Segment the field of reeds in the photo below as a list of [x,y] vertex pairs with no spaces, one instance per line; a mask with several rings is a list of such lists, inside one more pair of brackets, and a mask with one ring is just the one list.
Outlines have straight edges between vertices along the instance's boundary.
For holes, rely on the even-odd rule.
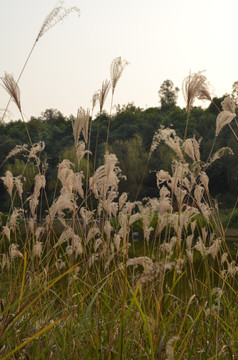
[[[16,177],[9,171],[1,178],[10,197],[10,206],[7,218],[2,219],[0,248],[0,359],[92,359],[195,359],[238,359],[237,261],[236,254],[229,249],[219,214],[218,204],[209,195],[209,179],[205,171],[230,148],[222,148],[214,153],[212,146],[208,159],[204,162],[200,157],[200,140],[187,137],[191,109],[196,99],[212,100],[205,77],[201,72],[186,77],[183,84],[187,114],[184,138],[179,138],[173,129],[161,127],[154,135],[148,160],[159,145],[164,144],[174,151],[174,158],[170,173],[159,168],[156,174],[158,193],[156,198],[128,201],[128,193],[119,194],[118,187],[122,174],[115,154],[110,153],[108,142],[110,135],[110,121],[105,146],[104,163],[96,169],[93,165],[97,154],[90,153],[90,129],[93,112],[80,108],[72,126],[78,163],[78,169],[66,158],[58,166],[58,181],[61,185],[60,193],[52,203],[48,202],[45,189],[47,164],[41,161],[41,155],[44,150],[44,141],[33,144],[29,135],[29,144],[13,148],[6,160],[24,154],[26,163],[33,162],[37,168],[33,192],[24,200],[23,193],[24,173]],[[106,98],[111,93],[112,101],[116,86],[127,63],[118,57],[111,64],[111,81],[104,81],[101,89],[93,95],[93,109],[98,102],[101,113]],[[218,113],[214,143],[223,127],[235,120],[235,103],[228,95],[222,102],[222,111]],[[42,35],[66,15],[79,9],[73,8],[66,10],[58,6],[48,15],[41,28],[33,48]],[[19,86],[12,76],[7,74],[0,80],[17,106],[27,129],[21,106]],[[42,198],[47,203],[47,210],[42,214]],[[87,164],[85,171],[79,170],[82,160]],[[20,200],[21,206],[15,207],[16,200]]]

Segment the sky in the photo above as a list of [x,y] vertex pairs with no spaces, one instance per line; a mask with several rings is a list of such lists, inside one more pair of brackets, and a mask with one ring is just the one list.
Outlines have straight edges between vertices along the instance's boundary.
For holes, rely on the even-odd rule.
[[[238,80],[238,69],[237,24],[238,0],[153,0],[65,0],[63,7],[77,6],[80,10],[80,16],[72,12],[61,22],[57,24],[42,36],[35,47],[19,83],[23,112],[28,120],[32,116],[39,116],[47,109],[57,109],[67,116],[71,114],[76,115],[78,107],[91,108],[92,94],[99,89],[103,81],[110,78],[110,66],[113,59],[120,56],[129,62],[117,84],[114,97],[114,104],[125,105],[132,102],[137,106],[144,109],[159,106],[158,90],[165,79],[170,79],[180,89],[178,103],[181,107],[185,107],[181,89],[183,80],[191,72],[203,71],[211,86],[214,96],[221,96],[232,91],[232,84]],[[56,5],[56,0],[0,0],[0,77],[9,72],[17,79],[45,18]],[[20,119],[19,114],[15,104],[11,103],[6,121]],[[0,86],[0,110],[5,108],[9,98],[4,89]],[[110,95],[105,105],[106,112],[110,110]]]

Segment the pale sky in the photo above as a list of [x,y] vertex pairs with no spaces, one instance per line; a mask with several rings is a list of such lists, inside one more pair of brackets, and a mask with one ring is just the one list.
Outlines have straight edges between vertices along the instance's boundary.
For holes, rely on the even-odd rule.
[[[216,96],[231,92],[233,83],[238,80],[237,13],[238,15],[238,0],[76,0],[65,0],[64,6],[69,7],[74,5],[80,8],[80,18],[74,12],[42,36],[37,44],[19,84],[23,111],[27,117],[38,116],[47,109],[54,108],[60,111],[66,116],[77,113],[78,107],[91,108],[91,100],[93,93],[101,87],[102,80],[110,79],[110,65],[113,59],[119,56],[131,63],[125,69],[115,90],[114,103],[122,105],[131,102],[142,108],[158,106],[158,91],[163,81],[169,79],[181,89],[183,80],[189,73],[204,70]],[[3,76],[5,71],[12,74],[17,78],[45,18],[56,5],[56,0],[0,0],[0,76]],[[0,109],[4,108],[9,98],[0,86]],[[14,103],[10,105],[11,119],[20,118]],[[180,90],[179,105],[184,106],[182,94]],[[110,95],[104,108],[109,111]]]

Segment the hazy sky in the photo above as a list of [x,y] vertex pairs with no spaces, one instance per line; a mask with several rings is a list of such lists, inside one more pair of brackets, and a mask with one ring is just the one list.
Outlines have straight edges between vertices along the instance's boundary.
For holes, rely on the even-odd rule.
[[[163,81],[169,78],[180,89],[184,78],[192,71],[206,70],[205,74],[213,87],[215,95],[220,96],[231,91],[233,83],[238,80],[237,16],[238,12],[238,0],[75,0],[65,0],[64,7],[75,5],[80,8],[80,17],[73,13],[46,33],[37,44],[19,84],[21,92],[22,108],[27,117],[40,115],[45,109],[56,108],[65,115],[76,114],[78,106],[91,107],[92,94],[101,87],[101,82],[110,77],[110,64],[113,59],[119,56],[131,63],[125,69],[115,91],[115,104],[126,104],[133,101],[136,106],[144,108],[158,105],[158,91]],[[17,78],[45,18],[56,4],[56,0],[0,0],[0,47],[1,51],[0,64],[0,77],[7,71]],[[0,87],[0,109],[5,107],[9,97]],[[15,105],[10,104],[11,118],[15,119],[19,118]],[[184,105],[181,90],[179,100],[180,107]],[[110,97],[108,99],[105,110],[109,110]]]

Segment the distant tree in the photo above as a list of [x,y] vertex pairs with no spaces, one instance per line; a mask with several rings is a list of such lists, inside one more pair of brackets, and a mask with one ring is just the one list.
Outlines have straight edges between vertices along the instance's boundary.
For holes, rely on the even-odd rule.
[[238,104],[238,81],[237,81],[233,83],[232,88],[232,97],[235,101],[237,106]]
[[131,102],[126,105],[125,104],[121,106],[119,103],[116,107],[116,112],[117,116],[118,114],[123,112],[132,113],[136,113],[141,111],[142,109],[140,107],[136,107],[134,103],[135,102]]
[[62,114],[61,112],[56,109],[46,109],[45,111],[41,113],[41,119],[49,123],[49,124],[56,125],[60,123],[62,123],[66,121],[66,119]]
[[174,86],[173,82],[170,80],[165,80],[160,87],[160,89],[158,93],[159,95],[161,106],[162,110],[164,108],[169,108],[176,105],[177,98],[179,90],[179,88],[175,87]]

